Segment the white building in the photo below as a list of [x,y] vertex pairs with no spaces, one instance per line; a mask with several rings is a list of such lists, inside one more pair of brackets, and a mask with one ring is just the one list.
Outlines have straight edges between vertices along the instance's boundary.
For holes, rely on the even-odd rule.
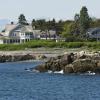
[[13,24],[8,24],[6,25],[4,30],[0,33],[0,44],[16,43],[24,43],[31,40],[32,39],[43,39],[48,40],[49,39],[53,40],[57,40],[58,35],[57,37],[56,32],[57,31],[51,30],[47,31],[35,30],[34,28],[34,31],[31,25],[25,25],[15,24],[11,23]]
[[33,30],[31,25],[27,25],[13,24],[8,24],[4,27],[6,28],[1,32],[0,40],[0,44],[7,43],[5,44],[10,43],[21,43],[29,41],[34,38]]

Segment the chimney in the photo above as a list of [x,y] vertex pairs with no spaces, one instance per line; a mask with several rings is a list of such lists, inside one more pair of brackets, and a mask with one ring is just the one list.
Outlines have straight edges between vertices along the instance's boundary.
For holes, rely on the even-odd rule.
[[15,22],[11,22],[11,25],[15,24],[13,23]]

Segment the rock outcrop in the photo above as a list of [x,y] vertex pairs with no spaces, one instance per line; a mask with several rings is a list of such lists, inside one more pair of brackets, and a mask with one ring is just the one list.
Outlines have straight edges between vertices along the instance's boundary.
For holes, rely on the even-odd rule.
[[[0,63],[9,62],[23,61],[28,60],[41,60],[46,59],[46,56],[44,55],[40,56],[42,55],[35,55],[28,54],[24,55],[23,54],[21,55],[0,55]],[[40,57],[38,58],[37,56],[38,56]]]
[[65,54],[62,56],[54,57],[50,58],[46,63],[45,61],[45,64],[37,66],[34,68],[33,67],[33,71],[34,69],[39,71],[42,72],[53,71],[51,72],[59,71],[63,70],[65,74],[66,73],[85,73],[89,71],[97,73],[100,73],[100,57],[99,55],[95,55],[95,54],[91,56],[86,54],[85,52],[81,52],[81,55],[79,52],[78,54],[74,53]]

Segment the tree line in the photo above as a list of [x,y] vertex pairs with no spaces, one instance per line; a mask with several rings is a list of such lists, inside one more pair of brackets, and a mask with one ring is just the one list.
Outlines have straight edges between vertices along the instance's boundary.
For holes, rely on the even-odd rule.
[[[80,11],[79,14],[75,14],[74,19],[75,20],[68,20],[64,21],[62,20],[56,21],[55,19],[49,20],[48,21],[44,19],[37,19],[39,20],[33,19],[31,23],[31,24],[33,28],[34,30],[34,28],[38,30],[44,31],[49,30],[55,30],[57,33],[59,35],[70,40],[71,41],[76,40],[74,39],[79,40],[85,40],[87,39],[86,34],[87,30],[90,28],[100,27],[100,19],[92,18],[90,17],[88,13],[88,9],[84,6],[83,6]],[[28,25],[28,23],[24,15],[25,14],[21,14],[18,19],[20,21],[17,21],[21,24]]]
[[75,20],[68,22],[67,20],[63,27],[62,36],[65,37],[66,37],[67,41],[85,41],[90,39],[87,37],[86,32],[87,32],[89,28],[93,28],[100,27],[100,19],[93,18],[89,16],[88,12],[88,8],[87,10],[86,6],[83,6],[81,9],[79,14],[75,14],[74,19]]
[[[33,28],[34,29],[44,31],[50,30],[54,30],[59,34],[63,31],[63,27],[65,22],[61,20],[57,22],[55,19],[50,20],[46,21],[45,19],[37,19],[39,20],[33,19],[31,23],[31,24]],[[29,24],[26,19],[24,15],[25,14],[20,14],[20,16],[18,18],[18,23],[22,25],[29,25]]]

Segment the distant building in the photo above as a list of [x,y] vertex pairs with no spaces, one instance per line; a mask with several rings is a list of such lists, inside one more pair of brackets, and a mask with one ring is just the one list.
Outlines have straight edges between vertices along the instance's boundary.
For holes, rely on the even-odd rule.
[[57,37],[56,31],[52,30],[47,31],[35,30],[33,32],[36,39],[49,40],[56,40],[58,36]]
[[100,40],[100,28],[92,28],[88,29],[87,33],[86,33],[88,38],[93,39]]
[[4,30],[1,32],[0,37],[0,44],[7,43],[5,44],[10,43],[23,43],[27,41],[29,41],[34,38],[33,30],[31,25],[25,25],[15,24],[11,23],[13,24],[8,24],[6,25]]
[[35,30],[34,28],[34,31],[31,25],[25,25],[10,23],[12,24],[7,24],[4,29],[0,34],[0,44],[4,44],[15,43],[24,43],[33,39],[42,39],[49,40],[47,39],[56,40],[58,36],[57,37],[56,31],[52,30],[47,31]]
[[45,31],[41,33],[40,38],[41,39],[42,39],[49,40],[47,39],[56,40],[57,38],[57,36],[56,31],[52,30],[48,30],[50,31]]

